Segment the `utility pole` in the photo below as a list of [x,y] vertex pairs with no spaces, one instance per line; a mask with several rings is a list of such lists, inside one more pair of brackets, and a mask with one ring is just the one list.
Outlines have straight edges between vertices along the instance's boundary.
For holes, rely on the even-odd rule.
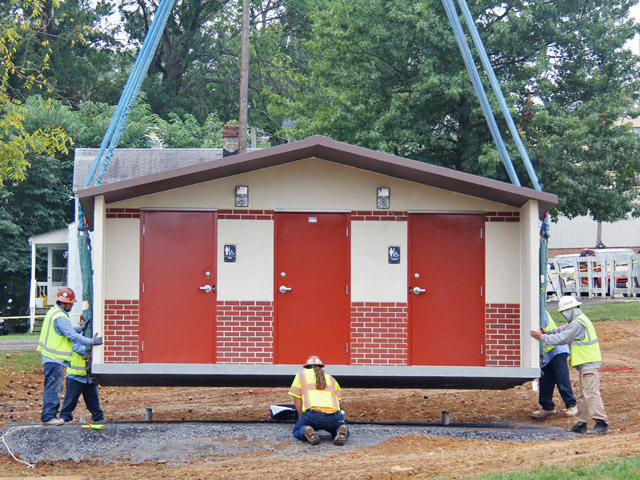
[[247,120],[248,102],[248,85],[249,63],[249,10],[248,6],[249,0],[243,0],[242,25],[241,54],[240,84],[239,105],[239,132],[238,153],[244,153],[247,149],[247,132],[248,124]]

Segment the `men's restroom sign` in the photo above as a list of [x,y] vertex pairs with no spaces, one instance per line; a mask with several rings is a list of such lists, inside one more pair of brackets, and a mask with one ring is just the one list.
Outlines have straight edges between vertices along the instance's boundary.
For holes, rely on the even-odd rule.
[[235,263],[236,261],[236,245],[230,245],[224,245],[224,262],[227,263]]
[[399,264],[400,262],[400,247],[398,246],[389,246],[388,249],[388,263],[391,264]]

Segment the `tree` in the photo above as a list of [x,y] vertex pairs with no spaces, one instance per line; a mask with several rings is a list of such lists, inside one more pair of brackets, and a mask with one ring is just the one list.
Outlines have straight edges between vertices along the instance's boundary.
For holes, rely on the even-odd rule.
[[[634,176],[640,169],[638,137],[618,122],[637,98],[639,73],[637,58],[621,47],[636,32],[636,25],[627,17],[633,1],[600,0],[540,2],[475,0],[470,5],[476,23],[544,189],[559,195],[560,202],[556,212],[570,216],[590,214],[597,220],[617,220],[635,208]],[[400,0],[332,0],[317,14],[312,40],[307,44],[311,53],[310,74],[294,96],[272,102],[272,110],[297,120],[296,137],[321,133],[343,141],[476,174],[508,181],[485,121],[441,2],[407,2]],[[523,185],[529,184],[521,162],[514,162]],[[519,159],[513,142],[507,142],[512,158]],[[507,140],[504,122],[499,122]],[[496,118],[501,117],[495,105]]]
[[[0,188],[6,180],[24,180],[26,170],[29,165],[27,154],[53,154],[57,152],[66,152],[70,140],[64,131],[55,125],[50,124],[28,132],[24,127],[25,110],[22,105],[22,93],[36,88],[42,91],[51,92],[43,72],[49,67],[49,52],[43,56],[40,63],[33,62],[28,55],[15,56],[18,49],[27,49],[31,45],[38,42],[38,36],[46,24],[47,19],[43,10],[43,2],[39,0],[12,0],[8,5],[9,16],[3,16],[0,25]],[[39,43],[39,47],[48,50],[49,46],[46,40]]]

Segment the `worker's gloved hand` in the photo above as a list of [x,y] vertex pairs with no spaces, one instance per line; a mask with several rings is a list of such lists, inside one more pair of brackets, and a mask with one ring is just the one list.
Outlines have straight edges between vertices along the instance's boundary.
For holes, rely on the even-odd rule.
[[102,345],[103,343],[103,339],[97,332],[92,339],[92,345]]

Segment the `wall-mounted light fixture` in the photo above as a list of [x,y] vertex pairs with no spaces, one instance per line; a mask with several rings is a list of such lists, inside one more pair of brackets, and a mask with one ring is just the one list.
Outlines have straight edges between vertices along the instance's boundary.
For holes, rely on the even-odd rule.
[[235,187],[235,207],[248,207],[248,186],[244,185],[239,185]]
[[378,187],[377,190],[377,196],[376,207],[379,209],[390,209],[390,189],[387,187]]

